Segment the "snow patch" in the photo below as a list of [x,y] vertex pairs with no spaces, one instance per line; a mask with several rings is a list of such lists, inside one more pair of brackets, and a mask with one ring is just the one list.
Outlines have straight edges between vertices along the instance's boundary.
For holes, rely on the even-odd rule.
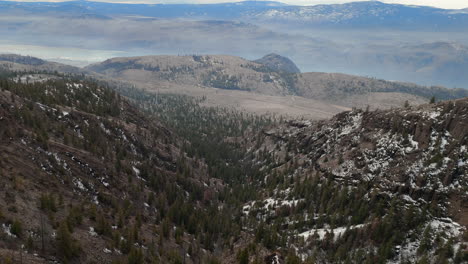
[[[312,229],[299,234],[298,236],[302,237],[306,240],[311,236],[315,234],[317,234],[319,240],[323,240],[325,237],[327,233],[332,234],[335,241],[341,236],[345,233],[348,228],[346,227],[339,227],[334,229],[328,228],[316,229]],[[361,228],[365,226],[364,224],[360,224],[361,225],[350,226],[348,230]]]
[[92,237],[96,237],[98,235],[95,231],[93,227],[89,227],[89,232],[88,232]]

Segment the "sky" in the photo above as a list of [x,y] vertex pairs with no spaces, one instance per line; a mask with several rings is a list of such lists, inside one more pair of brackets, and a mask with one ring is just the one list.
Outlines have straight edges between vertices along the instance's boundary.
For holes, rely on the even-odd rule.
[[[431,6],[448,9],[457,9],[468,8],[468,0],[381,0],[381,2],[390,3],[395,3],[411,5],[416,5]],[[201,4],[210,3],[233,2],[238,2],[244,0],[92,0],[95,1],[104,2],[127,3],[164,3],[168,4],[179,3],[203,3]],[[300,5],[310,5],[323,4],[342,3],[360,1],[362,0],[292,0],[276,0],[287,4]],[[26,2],[61,2],[64,0],[42,0],[38,1],[30,0],[19,0]]]

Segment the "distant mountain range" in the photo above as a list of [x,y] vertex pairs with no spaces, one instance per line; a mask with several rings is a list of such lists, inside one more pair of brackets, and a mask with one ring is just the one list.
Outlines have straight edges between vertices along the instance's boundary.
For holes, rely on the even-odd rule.
[[[440,85],[452,87],[468,87],[468,33],[468,9],[450,10],[427,7],[389,4],[373,1],[331,5],[293,6],[275,2],[252,1],[220,4],[122,4],[82,1],[52,3],[0,1],[0,33],[3,37],[0,47],[0,52],[34,55],[50,60],[58,57],[56,47],[70,49],[59,56],[72,60],[96,62],[113,57],[161,54],[175,55],[226,54],[255,59],[270,53],[282,54],[292,59],[304,72],[335,72],[429,85]],[[15,48],[25,44],[25,49]]]
[[300,26],[371,28],[382,27],[397,29],[422,29],[441,30],[448,29],[452,30],[457,29],[466,30],[468,23],[468,15],[466,10],[448,10],[429,7],[400,5],[401,4],[387,4],[376,1],[357,2],[342,4],[307,6],[292,6],[277,2],[249,1],[234,3],[212,4],[120,4],[84,1],[75,1],[54,3],[32,2],[17,2],[1,1],[0,6],[1,13],[27,13],[32,14],[36,13],[53,15],[62,14],[68,14],[75,17],[90,16],[103,19],[118,16],[136,16],[156,18],[179,18],[194,19],[239,20],[253,22],[284,23],[290,23]]
[[402,29],[406,30],[413,29],[422,29],[441,30],[448,29],[452,30],[459,29],[465,29],[468,22],[468,16],[465,12],[456,10],[447,10],[430,7],[416,6],[411,6],[396,4],[387,4],[376,1],[369,1],[365,2],[355,2],[344,4],[305,6],[306,7],[294,6],[272,8],[268,10],[250,15],[256,20],[277,23],[292,23],[299,26],[349,27],[356,28],[381,28]]

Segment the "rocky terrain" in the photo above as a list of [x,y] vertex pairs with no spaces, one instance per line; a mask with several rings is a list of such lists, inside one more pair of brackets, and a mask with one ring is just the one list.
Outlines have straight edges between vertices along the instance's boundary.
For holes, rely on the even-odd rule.
[[[209,261],[211,254],[202,249],[213,246],[207,239],[205,245],[194,244],[198,228],[203,228],[203,233],[215,241],[217,235],[211,237],[209,229],[219,234],[214,224],[204,228],[198,222],[208,216],[214,197],[223,187],[222,181],[211,178],[203,161],[189,158],[181,150],[182,140],[155,119],[146,116],[113,91],[97,84],[79,79],[49,75],[48,79],[28,84],[18,82],[16,78],[2,78],[0,82],[0,160],[1,194],[0,201],[0,258],[3,263],[100,263],[140,263],[157,260],[161,263],[178,263],[189,253],[191,259],[188,263]],[[193,229],[183,230],[181,221]]]
[[[207,98],[175,94],[155,93],[119,83],[92,80],[87,76],[41,72],[11,72],[4,69],[0,77],[0,190],[0,260],[6,263],[150,263],[414,263],[463,263],[468,261],[468,150],[468,98],[384,110],[356,109],[340,113],[328,120],[286,119],[269,115],[253,115],[227,107],[209,106]],[[182,63],[189,59],[196,70],[237,60],[238,68],[247,69],[264,65],[224,56],[193,58],[180,56]],[[195,77],[187,73],[188,68],[164,69],[151,60],[140,64],[144,71],[160,74],[170,71],[176,83]],[[359,81],[350,76],[337,76],[347,81],[337,90],[342,94],[353,92]],[[113,75],[116,68],[128,70],[126,60],[115,59],[111,68],[99,68],[102,73]],[[43,63],[30,58],[22,58],[30,64]]]
[[435,104],[383,111],[366,112],[361,110],[341,113],[330,120],[311,123],[307,121],[291,121],[264,131],[253,140],[250,152],[269,174],[252,182],[262,187],[263,198],[244,205],[245,218],[264,222],[267,232],[278,232],[278,236],[257,235],[257,239],[274,244],[286,238],[288,247],[294,249],[304,261],[331,263],[346,261],[353,263],[442,263],[448,260],[452,263],[467,261],[468,233],[468,156],[467,152],[468,136],[468,98]]

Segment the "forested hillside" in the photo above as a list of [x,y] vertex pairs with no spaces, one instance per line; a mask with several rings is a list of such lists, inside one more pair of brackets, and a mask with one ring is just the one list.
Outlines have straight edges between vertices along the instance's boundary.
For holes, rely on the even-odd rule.
[[206,98],[145,92],[128,84],[94,81],[82,76],[5,72],[0,79],[0,188],[4,194],[0,198],[0,259],[7,263],[41,263],[48,261],[63,263],[316,263],[463,263],[468,261],[467,155],[468,103],[466,99],[384,111],[347,111],[327,121],[287,120],[280,117],[251,115],[228,108],[204,106]]
[[[234,239],[240,236],[241,228],[238,221],[232,221],[231,216],[240,215],[240,210],[236,207],[237,195],[219,178],[230,179],[241,170],[239,163],[230,166],[224,161],[231,158],[231,152],[226,152],[226,157],[217,158],[213,150],[197,148],[197,142],[192,143],[180,137],[156,119],[143,114],[117,93],[97,83],[70,77],[52,75],[28,84],[19,81],[14,73],[1,79],[0,118],[1,153],[0,162],[1,189],[5,195],[0,197],[0,220],[2,227],[0,247],[0,255],[5,263],[41,263],[45,260],[66,263],[183,263],[218,263],[215,252],[223,252]],[[224,136],[229,129],[216,109],[212,114],[221,124],[211,126]],[[268,121],[246,117],[246,124],[259,126]],[[175,113],[167,116],[173,118],[181,114],[175,109],[159,108],[161,113],[166,110]],[[229,122],[243,121],[241,117],[233,117]],[[182,100],[179,108],[191,102]],[[175,99],[161,98],[169,103]],[[223,148],[223,144],[219,141],[216,146]],[[162,107],[168,105],[158,101]]]
[[310,263],[463,263],[467,261],[468,223],[468,181],[467,128],[468,99],[416,107],[372,112],[358,110],[337,115],[332,120],[312,123],[308,121],[291,121],[264,131],[251,142],[252,148],[249,152],[263,165],[262,171],[268,171],[267,177],[256,180],[257,187],[262,190],[262,198],[245,204],[243,209],[246,221],[253,224],[252,230],[256,230],[256,241],[262,243],[268,248],[288,248]]

